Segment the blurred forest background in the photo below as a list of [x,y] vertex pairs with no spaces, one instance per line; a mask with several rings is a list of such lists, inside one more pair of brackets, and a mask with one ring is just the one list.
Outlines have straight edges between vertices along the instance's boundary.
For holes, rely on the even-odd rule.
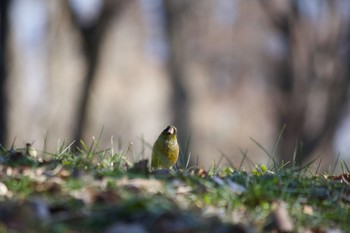
[[133,142],[132,154],[135,160],[150,156],[150,148],[144,145],[143,140],[152,145],[159,133],[170,123],[178,127],[180,145],[184,151],[189,141],[193,161],[207,167],[225,155],[222,165],[228,160],[237,167],[245,154],[256,163],[265,163],[270,160],[259,147],[255,141],[272,153],[276,141],[283,132],[274,154],[278,161],[290,161],[295,155],[298,162],[306,162],[317,156],[322,156],[322,168],[328,169],[336,157],[349,161],[350,151],[350,107],[349,96],[350,68],[350,0],[264,0],[258,1],[236,0],[73,0],[67,1],[23,0],[1,0],[0,143],[9,147],[15,139],[18,148],[30,141],[40,151],[45,144],[47,150],[54,150],[59,143],[82,139],[89,145],[94,135],[97,139],[103,128],[101,147],[110,147],[113,139],[115,149],[127,150],[129,143]]

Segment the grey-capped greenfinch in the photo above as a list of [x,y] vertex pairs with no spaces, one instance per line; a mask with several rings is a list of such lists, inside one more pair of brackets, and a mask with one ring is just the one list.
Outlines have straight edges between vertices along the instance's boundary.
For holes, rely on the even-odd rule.
[[33,147],[31,143],[26,143],[26,155],[34,158],[37,158],[37,152],[35,148]]
[[152,155],[151,168],[154,169],[168,169],[175,165],[177,161],[179,154],[179,146],[177,140],[177,131],[176,127],[172,126],[167,126],[162,132],[159,136],[158,138],[155,142],[152,151]]

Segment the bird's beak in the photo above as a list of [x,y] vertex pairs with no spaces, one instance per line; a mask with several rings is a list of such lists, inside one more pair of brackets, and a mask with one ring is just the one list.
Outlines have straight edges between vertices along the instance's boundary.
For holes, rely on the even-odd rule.
[[170,134],[173,135],[175,132],[173,127],[168,127],[170,128],[166,131]]

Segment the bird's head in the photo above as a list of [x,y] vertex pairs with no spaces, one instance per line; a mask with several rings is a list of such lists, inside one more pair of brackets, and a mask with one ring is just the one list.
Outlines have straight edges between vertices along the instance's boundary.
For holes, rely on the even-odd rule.
[[177,131],[176,127],[174,126],[167,126],[163,131],[161,134],[163,136],[170,139],[176,139]]

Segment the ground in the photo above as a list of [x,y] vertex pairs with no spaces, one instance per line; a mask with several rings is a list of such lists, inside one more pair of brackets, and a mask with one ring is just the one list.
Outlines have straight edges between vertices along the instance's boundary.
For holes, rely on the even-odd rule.
[[196,166],[191,167],[179,164],[171,170],[149,171],[147,160],[130,163],[126,152],[115,153],[112,149],[99,149],[96,144],[88,146],[83,143],[80,149],[74,151],[68,146],[62,146],[56,153],[38,152],[34,157],[24,149],[11,149],[1,148],[0,161],[0,232],[82,232],[131,233],[174,232],[178,233],[197,232],[217,232],[221,233],[240,232],[350,232],[350,178],[348,166],[343,162],[344,173],[337,176],[326,174],[311,174],[307,166],[284,169],[273,164],[269,167],[264,165],[256,165],[249,171],[240,168],[212,166],[208,171]]

